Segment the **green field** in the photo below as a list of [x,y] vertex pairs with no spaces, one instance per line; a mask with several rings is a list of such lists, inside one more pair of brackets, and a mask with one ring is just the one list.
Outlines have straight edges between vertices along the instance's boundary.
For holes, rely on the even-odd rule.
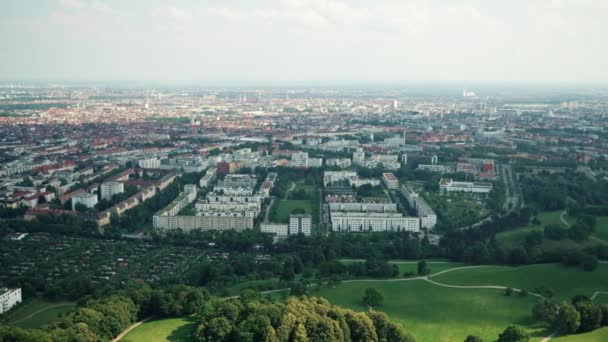
[[608,326],[597,330],[582,334],[572,335],[562,337],[558,337],[550,340],[556,342],[603,342],[608,341]]
[[75,303],[71,302],[50,302],[45,300],[35,299],[22,304],[9,313],[6,319],[6,324],[26,328],[39,328],[54,321],[61,315],[70,311],[75,307]]
[[[445,287],[420,279],[405,279],[373,280],[346,280],[334,287],[322,286],[311,289],[308,295],[324,297],[334,304],[360,311],[367,310],[360,301],[366,288],[374,287],[384,295],[384,303],[378,310],[384,311],[394,320],[403,325],[406,330],[416,336],[418,342],[433,341],[463,341],[468,334],[479,335],[486,341],[494,341],[507,326],[513,324],[523,326],[533,337],[533,341],[538,341],[551,333],[545,327],[533,324],[530,311],[537,300],[534,296],[505,296],[503,289],[465,289]],[[602,263],[595,272],[587,272],[577,268],[568,268],[558,264],[542,264],[520,267],[494,266],[457,269],[432,277],[433,281],[449,285],[481,286],[485,285],[506,286],[530,290],[538,286],[547,286],[555,291],[555,302],[565,301],[577,294],[593,295],[596,291],[608,291],[608,265]],[[173,319],[145,323],[126,336],[131,341],[181,341],[194,326],[191,319]],[[605,341],[608,334],[607,328],[587,334],[556,338],[555,341]],[[460,266],[460,264],[441,261],[429,262],[433,273]],[[416,261],[393,261],[404,271],[416,269]],[[596,302],[608,302],[608,295],[597,295]],[[276,299],[283,299],[286,294],[274,293],[269,297]],[[342,260],[346,263],[361,262],[360,260]]]
[[[431,275],[432,274],[457,267],[465,266],[464,264],[456,262],[452,262],[439,260],[427,260],[427,266],[430,270]],[[392,260],[388,262],[391,264],[396,264],[399,268],[399,276],[401,277],[405,272],[412,273],[417,273],[417,265],[418,261],[398,260]],[[342,263],[347,264],[358,262],[365,262],[362,260],[344,259],[346,260],[341,260]]]
[[[550,211],[548,212],[541,212],[536,216],[540,222],[540,225],[528,225],[500,233],[496,235],[497,240],[505,247],[512,247],[520,245],[525,239],[527,234],[533,231],[538,231],[542,232],[545,225],[553,224],[560,225],[564,225],[560,218],[562,211]],[[590,245],[595,242],[604,242],[608,243],[608,217],[596,217],[597,221],[596,226],[596,231],[589,241],[579,242],[567,239],[558,241],[544,240],[541,246],[542,250],[551,250],[557,248],[572,248]],[[566,222],[571,225],[575,223],[576,219],[568,215],[563,215]]]
[[606,242],[608,242],[608,216],[599,216],[597,217],[596,218],[596,227],[594,235],[595,237],[600,239]]
[[[363,282],[343,283],[334,288],[323,287],[316,295],[323,297],[335,304],[360,311],[367,310],[360,302],[366,288],[374,287],[384,295],[384,304],[378,309],[387,313],[393,320],[398,322],[420,342],[429,341],[462,341],[470,334],[479,335],[486,341],[492,341],[510,324],[530,326],[530,311],[535,302],[534,297],[506,296],[499,290],[477,290],[445,288],[420,280],[396,282]],[[538,337],[545,335],[544,329],[530,329]]]
[[535,287],[544,286],[550,288],[555,292],[554,298],[558,301],[568,300],[575,295],[580,294],[591,296],[597,291],[608,291],[608,264],[600,264],[596,270],[592,272],[585,271],[577,267],[566,267],[559,264],[539,264],[519,267],[499,266],[494,266],[471,269],[457,270],[433,277],[434,280],[444,283],[455,285],[494,285],[507,286],[532,291]]
[[286,222],[289,220],[289,216],[294,209],[302,209],[308,214],[312,214],[312,205],[310,200],[278,200],[277,209],[277,214],[275,219],[279,222]]
[[170,341],[174,342],[191,341],[193,332],[196,327],[195,320],[193,317],[184,317],[180,318],[173,318],[149,321],[144,323],[126,335],[121,341],[126,342],[137,342],[141,341],[146,342],[159,342]]

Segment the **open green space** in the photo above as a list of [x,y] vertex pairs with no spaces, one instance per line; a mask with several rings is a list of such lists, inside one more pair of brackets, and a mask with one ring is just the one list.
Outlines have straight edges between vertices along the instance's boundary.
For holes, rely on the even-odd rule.
[[39,328],[56,320],[59,316],[72,310],[75,306],[75,302],[52,302],[40,299],[35,299],[19,305],[13,310],[7,314],[6,321],[6,325],[12,325],[24,328]]
[[587,333],[557,337],[550,340],[556,342],[603,342],[608,341],[608,327],[603,327],[605,328],[598,329]]
[[488,216],[490,213],[486,206],[475,201],[470,194],[458,193],[449,194],[441,193],[423,193],[423,196],[427,201],[431,207],[435,209],[440,220],[442,229],[450,229],[467,226],[477,222]]
[[[531,232],[536,231],[543,232],[544,226],[549,225],[561,225],[567,227],[560,218],[562,211],[547,211],[539,213],[536,217],[541,223],[537,225],[531,224],[497,234],[496,238],[504,247],[514,247],[522,244],[526,237]],[[591,235],[590,240],[581,242],[575,241],[568,239],[557,241],[545,239],[540,247],[544,250],[551,250],[557,248],[566,249],[570,248],[583,247],[598,242],[603,242],[608,243],[608,217],[596,216],[596,222],[595,233]],[[566,214],[562,217],[570,226],[576,222],[576,218]]]
[[595,234],[594,232],[593,236],[606,242],[608,242],[608,216],[597,216],[596,219]]
[[182,317],[180,318],[172,318],[149,321],[142,324],[127,334],[121,341],[126,342],[137,342],[141,341],[146,342],[162,342],[166,341],[179,342],[192,341],[192,334],[196,328],[195,317]]
[[[445,287],[428,282],[422,279],[401,279],[345,281],[332,288],[326,285],[311,288],[308,295],[324,297],[334,304],[360,311],[368,310],[361,302],[364,291],[369,287],[375,288],[383,294],[385,302],[377,309],[385,312],[394,320],[402,324],[407,331],[415,335],[418,341],[463,341],[468,334],[477,335],[488,341],[492,341],[508,326],[512,324],[524,327],[532,336],[535,342],[552,333],[542,326],[533,323],[530,312],[537,299],[533,296],[505,296],[502,289],[464,289]],[[594,272],[587,272],[577,268],[570,268],[557,264],[540,264],[521,267],[493,266],[457,269],[432,277],[434,281],[444,284],[478,286],[488,285],[505,286],[530,290],[540,286],[546,286],[555,292],[554,300],[558,302],[566,301],[576,294],[592,295],[597,291],[608,290],[608,265],[602,264]],[[175,319],[148,322],[127,335],[128,341],[181,341],[180,336],[184,336],[193,326],[191,319]],[[589,334],[560,337],[555,341],[604,341],[608,330],[602,329]],[[460,266],[460,264],[438,260],[428,261],[433,273]],[[415,270],[416,261],[398,261],[390,261],[399,265],[401,270]],[[274,293],[268,296],[273,299],[285,299],[286,293]],[[257,281],[251,281],[243,284],[243,288],[262,284]],[[596,301],[604,303],[608,296],[601,294],[596,297]],[[360,260],[343,260],[344,263],[363,262]]]
[[[427,266],[430,270],[430,274],[438,273],[445,270],[454,268],[464,266],[464,264],[456,262],[452,262],[439,260],[427,260]],[[397,265],[399,268],[399,276],[403,276],[405,272],[406,273],[417,273],[417,267],[418,261],[398,260],[392,260],[387,263]],[[364,260],[350,259],[341,260],[341,262],[345,264],[349,264],[357,262],[365,262]]]
[[268,279],[264,279],[246,281],[230,286],[227,288],[229,296],[239,295],[243,290],[250,289],[257,291],[263,291],[276,288],[280,283],[279,278],[272,278]]
[[554,297],[558,302],[568,300],[575,295],[581,294],[591,296],[597,291],[608,291],[608,264],[600,264],[595,271],[589,272],[577,267],[566,267],[560,264],[538,264],[518,267],[500,266],[493,266],[456,270],[433,277],[433,280],[450,285],[492,285],[505,286],[533,291],[537,287],[543,286],[554,290]]
[[377,309],[385,312],[395,321],[399,323],[419,341],[462,341],[470,334],[477,335],[488,341],[493,341],[510,323],[526,326],[535,337],[542,337],[545,333],[544,329],[531,328],[530,312],[535,302],[534,297],[504,296],[503,291],[488,289],[455,289],[438,286],[421,280],[391,282],[373,281],[343,283],[333,288],[324,287],[318,292],[313,292],[312,295],[324,297],[334,304],[360,311],[368,310],[360,301],[366,288],[373,287],[383,294],[385,303]]
[[304,210],[306,214],[312,214],[312,205],[310,200],[278,200],[276,217],[274,219],[279,222],[287,222],[294,209],[300,209]]

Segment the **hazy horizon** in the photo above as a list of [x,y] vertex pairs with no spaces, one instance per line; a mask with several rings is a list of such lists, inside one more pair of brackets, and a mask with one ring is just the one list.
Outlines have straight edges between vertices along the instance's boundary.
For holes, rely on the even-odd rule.
[[608,69],[604,65],[608,57],[608,46],[602,42],[608,31],[608,2],[599,0],[461,1],[433,0],[417,1],[401,0],[272,0],[252,1],[236,0],[182,1],[54,0],[8,0],[0,4],[0,82],[161,82],[215,84],[284,84],[321,85],[443,83],[467,84],[489,83],[576,84],[603,85],[608,83]]

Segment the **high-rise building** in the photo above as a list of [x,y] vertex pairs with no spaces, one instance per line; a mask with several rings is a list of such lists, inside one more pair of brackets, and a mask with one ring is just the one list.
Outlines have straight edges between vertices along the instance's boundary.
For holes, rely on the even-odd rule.
[[353,152],[353,163],[359,165],[363,164],[365,160],[365,152],[360,148],[356,150],[358,151]]
[[100,187],[101,193],[101,199],[104,200],[110,200],[115,194],[119,194],[124,192],[124,183],[120,182],[113,181],[109,181],[109,182],[102,183]]
[[309,236],[311,233],[311,215],[303,214],[296,215],[290,215],[289,226],[289,235],[303,234]]
[[0,288],[0,314],[6,312],[16,305],[22,302],[22,297],[21,288],[15,288],[11,289],[5,288]]
[[301,152],[297,153],[293,153],[291,156],[291,160],[290,167],[307,168],[308,166],[308,153],[306,152]]
[[98,198],[96,194],[92,194],[87,192],[83,192],[73,196],[71,200],[72,200],[72,210],[76,210],[76,205],[78,204],[82,204],[86,207],[89,208],[93,208],[98,202]]

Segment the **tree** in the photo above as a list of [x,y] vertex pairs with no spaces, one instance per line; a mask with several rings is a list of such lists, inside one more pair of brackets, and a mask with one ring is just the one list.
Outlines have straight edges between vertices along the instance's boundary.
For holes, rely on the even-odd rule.
[[88,208],[87,207],[87,206],[81,203],[76,203],[74,207],[75,211],[79,212],[80,213],[86,212]]
[[499,336],[497,342],[528,342],[530,339],[529,335],[525,332],[522,328],[514,326],[510,326],[502,332]]
[[558,311],[558,306],[550,301],[545,300],[541,300],[533,307],[532,314],[535,321],[540,322],[552,323],[556,319]]
[[383,300],[384,299],[382,294],[374,288],[367,288],[365,291],[364,295],[362,300],[364,305],[373,308],[381,305]]
[[427,262],[424,260],[420,261],[419,261],[417,265],[417,269],[418,275],[426,275],[430,273],[430,270],[428,269]]
[[575,309],[579,312],[580,316],[580,324],[578,332],[585,332],[594,330],[600,327],[602,322],[602,310],[596,305],[591,302],[587,301],[580,301],[575,304]]
[[569,304],[561,304],[559,308],[557,316],[553,323],[553,327],[558,333],[563,334],[570,334],[575,333],[578,329],[581,323],[580,318],[580,314],[573,305]]
[[508,286],[505,290],[505,296],[511,296],[513,292],[513,289],[509,287]]
[[468,335],[464,341],[465,342],[483,342],[483,341],[480,337],[473,335]]
[[596,256],[592,255],[586,255],[583,259],[582,264],[582,268],[586,271],[594,271],[598,266],[598,259]]

